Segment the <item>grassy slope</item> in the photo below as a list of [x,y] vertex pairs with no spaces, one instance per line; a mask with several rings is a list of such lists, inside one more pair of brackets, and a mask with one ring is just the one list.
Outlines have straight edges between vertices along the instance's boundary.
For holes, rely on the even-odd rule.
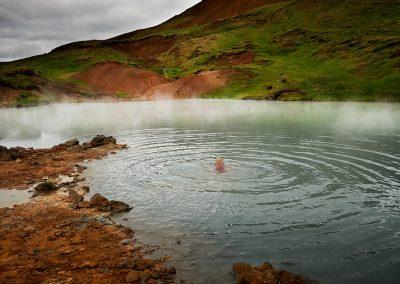
[[[171,78],[181,77],[202,70],[234,68],[241,72],[227,88],[204,95],[213,98],[243,98],[268,99],[278,91],[292,90],[283,94],[279,99],[290,100],[319,100],[400,101],[400,2],[396,0],[361,0],[347,1],[331,0],[289,1],[260,8],[249,14],[203,26],[193,26],[179,29],[175,28],[181,20],[179,17],[157,27],[128,34],[102,42],[90,42],[74,44],[70,47],[57,50],[49,54],[0,65],[0,80],[16,88],[31,91],[38,80],[30,76],[16,75],[11,71],[26,68],[31,69],[43,79],[54,84],[70,83],[75,85],[76,89],[83,93],[87,92],[85,85],[74,80],[72,76],[97,62],[106,61],[117,61],[129,65],[150,69]],[[109,47],[118,42],[133,42],[152,35],[176,36],[176,46],[164,54],[157,56],[156,60],[134,59]],[[228,64],[218,63],[217,58],[223,53],[237,53],[251,49],[256,55],[253,64],[232,66]]]
[[[219,98],[268,97],[277,90],[288,89],[302,89],[306,94],[285,95],[284,99],[329,100],[360,100],[364,101],[379,100],[400,100],[400,59],[392,55],[400,48],[400,8],[397,1],[368,1],[319,1],[303,1],[280,4],[262,8],[251,14],[224,22],[207,36],[192,40],[193,43],[182,43],[183,50],[178,67],[190,72],[198,68],[218,68],[211,59],[224,52],[238,52],[250,46],[256,50],[256,58],[253,65],[237,67],[254,75],[237,81],[229,87],[207,95],[208,97]],[[193,60],[187,60],[194,46],[202,46],[202,53]],[[174,59],[162,60],[171,69]]]

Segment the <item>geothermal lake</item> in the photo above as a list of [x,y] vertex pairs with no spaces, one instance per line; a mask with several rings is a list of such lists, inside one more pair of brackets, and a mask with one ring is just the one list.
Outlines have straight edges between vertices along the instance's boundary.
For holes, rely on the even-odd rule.
[[[157,255],[171,255],[180,277],[196,283],[233,283],[232,264],[239,262],[255,264],[268,261],[280,268],[303,274],[326,283],[397,283],[400,273],[400,104],[332,103],[298,103],[189,100],[177,101],[98,104],[63,104],[24,109],[0,109],[0,144],[7,146],[49,147],[71,138],[88,139],[99,133],[115,136],[120,142],[127,143],[131,148],[91,164],[86,172],[92,191],[134,205],[134,210],[127,214],[117,216],[117,220],[136,229],[136,236],[141,242],[160,247]],[[226,173],[216,173],[213,168],[216,157],[224,157],[227,168]]]

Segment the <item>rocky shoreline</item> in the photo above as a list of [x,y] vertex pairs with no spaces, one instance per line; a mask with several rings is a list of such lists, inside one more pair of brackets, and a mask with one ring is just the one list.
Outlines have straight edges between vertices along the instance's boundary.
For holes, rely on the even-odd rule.
[[170,283],[174,283],[176,268],[166,266],[167,257],[155,260],[145,258],[146,248],[135,242],[133,230],[114,223],[109,216],[114,214],[131,210],[129,205],[119,201],[110,201],[97,193],[88,201],[84,197],[90,190],[81,174],[84,168],[80,163],[87,160],[99,159],[127,147],[116,143],[114,137],[97,136],[89,142],[80,144],[78,140],[72,140],[49,149],[11,148],[0,147],[0,188],[4,190],[17,188],[33,191],[33,197],[28,203],[8,208],[0,208],[0,283]]
[[[0,208],[0,283],[171,283],[175,283],[176,268],[167,266],[168,256],[157,259],[146,259],[147,248],[136,241],[132,229],[114,223],[110,217],[114,214],[130,211],[133,207],[120,201],[110,200],[99,194],[94,194],[88,201],[84,198],[90,191],[81,172],[85,169],[81,162],[104,158],[128,147],[117,143],[115,138],[98,135],[89,142],[81,143],[75,139],[48,149],[39,149],[15,147],[9,149],[0,145],[0,190],[20,189],[32,191],[32,197],[29,202],[12,208]],[[233,268],[238,284],[299,284],[316,282],[283,270],[275,270],[268,262],[256,267],[246,264],[236,264]]]

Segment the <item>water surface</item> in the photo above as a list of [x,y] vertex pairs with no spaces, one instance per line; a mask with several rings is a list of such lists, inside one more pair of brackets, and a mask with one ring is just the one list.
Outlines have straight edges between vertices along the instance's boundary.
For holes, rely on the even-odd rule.
[[21,204],[29,202],[29,198],[31,197],[31,193],[25,190],[26,191],[18,190],[0,190],[0,208],[2,208],[6,207],[11,208],[15,205]]
[[[80,104],[43,106],[31,109],[0,110],[0,144],[8,146],[24,146],[47,147],[73,137],[88,138],[98,133],[112,134],[131,148],[90,165],[87,173],[93,190],[109,197],[127,202],[134,206],[134,211],[119,217],[120,221],[133,226],[140,240],[162,247],[159,252],[172,255],[181,277],[199,283],[233,283],[231,268],[235,262],[259,263],[267,260],[279,267],[303,274],[327,283],[398,283],[400,261],[400,146],[400,104],[287,103],[191,100],[171,102],[148,102],[117,104]],[[227,165],[227,173],[217,173],[212,169],[216,157],[224,157]]]

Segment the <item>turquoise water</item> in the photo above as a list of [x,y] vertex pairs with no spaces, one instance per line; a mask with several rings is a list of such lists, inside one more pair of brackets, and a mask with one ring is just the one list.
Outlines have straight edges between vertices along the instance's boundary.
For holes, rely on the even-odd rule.
[[[72,137],[88,138],[97,133],[112,134],[131,148],[92,164],[86,172],[93,191],[132,204],[135,210],[116,218],[120,221],[135,228],[139,240],[160,247],[157,253],[171,255],[181,278],[198,283],[234,283],[231,266],[237,262],[259,263],[267,260],[280,268],[303,274],[326,283],[397,283],[399,278],[400,254],[400,108],[400,104],[324,103],[287,103],[191,100],[171,102],[149,102],[118,104],[81,104],[45,106],[31,109],[0,110],[0,144],[8,146],[23,146],[48,147]],[[216,157],[224,157],[228,171],[222,174],[214,171],[213,164]]]

